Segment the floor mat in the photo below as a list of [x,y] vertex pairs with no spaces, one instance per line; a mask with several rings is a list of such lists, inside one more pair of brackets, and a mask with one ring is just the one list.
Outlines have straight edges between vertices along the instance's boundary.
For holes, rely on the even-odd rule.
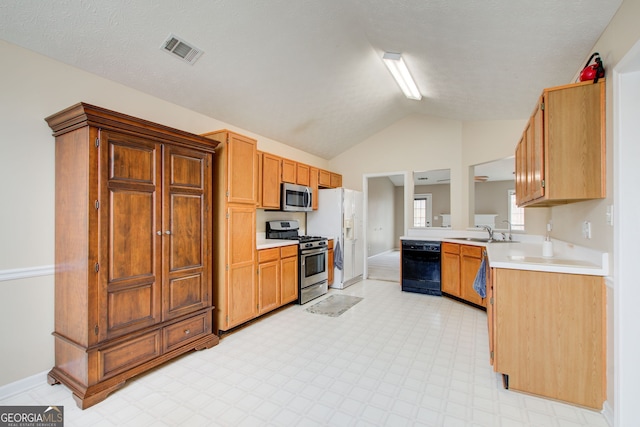
[[347,295],[332,295],[305,310],[311,313],[325,315],[331,317],[338,317],[363,299],[362,297],[351,296]]

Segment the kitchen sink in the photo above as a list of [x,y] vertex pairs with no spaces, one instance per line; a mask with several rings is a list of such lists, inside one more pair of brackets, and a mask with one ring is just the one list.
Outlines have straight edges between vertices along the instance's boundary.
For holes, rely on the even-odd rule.
[[489,243],[516,243],[516,241],[502,240],[496,240],[487,238],[467,237],[453,237],[452,240],[461,240],[474,242]]

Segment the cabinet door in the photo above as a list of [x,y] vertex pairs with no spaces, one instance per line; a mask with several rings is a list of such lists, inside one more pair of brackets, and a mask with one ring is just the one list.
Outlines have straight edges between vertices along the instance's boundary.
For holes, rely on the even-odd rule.
[[262,198],[262,207],[267,208],[273,208],[278,209],[280,206],[280,186],[281,172],[280,170],[281,158],[267,153],[263,153],[262,158],[262,174],[261,178]]
[[104,234],[100,239],[99,263],[96,267],[99,273],[98,306],[98,323],[96,332],[100,341],[153,325],[161,320],[162,242],[164,237],[162,219],[162,145],[153,142],[112,132],[102,131],[101,140],[101,182],[105,183],[101,191],[99,211],[100,233]]
[[300,185],[309,186],[310,184],[309,174],[310,168],[309,166],[304,164],[298,163],[297,166],[296,179],[296,183]]
[[331,173],[331,188],[337,188],[342,187],[342,175],[334,173]]
[[441,265],[442,269],[441,274],[441,282],[442,292],[458,297],[461,297],[460,288],[460,262],[459,249],[460,245],[444,242],[442,243],[441,260]]
[[212,155],[207,153],[178,147],[166,146],[165,151],[164,195],[163,238],[164,265],[163,270],[163,321],[212,305],[210,291],[212,282],[210,261],[211,257],[211,186],[212,178],[211,169]]
[[309,171],[309,185],[312,189],[312,209],[317,211],[318,207],[318,201],[319,193],[318,195],[319,184],[318,179],[319,181],[319,169],[311,167]]
[[253,318],[257,315],[257,300],[255,281],[255,252],[255,235],[256,211],[254,207],[244,206],[228,207],[226,216],[227,224],[227,242],[226,263],[227,277],[226,310],[227,314],[220,328],[224,330],[242,323]]
[[331,186],[331,174],[329,171],[323,170],[319,170],[318,178],[319,182],[319,187],[324,188],[330,188]]
[[529,166],[531,170],[531,185],[530,192],[531,200],[542,198],[545,193],[544,144],[544,125],[543,121],[544,113],[542,106],[544,101],[542,97],[538,102],[538,106],[533,115],[530,121],[530,126],[529,143],[531,146],[531,155],[529,159]]
[[545,197],[552,200],[572,200],[576,201],[605,197],[606,190],[605,179],[606,157],[605,102],[604,98],[605,82],[601,80],[597,85],[590,82],[547,90],[544,95],[545,105],[544,115],[545,141],[548,180],[546,184]]
[[277,308],[280,304],[280,260],[278,256],[276,260],[258,264],[258,314],[262,314]]
[[606,292],[602,277],[544,272],[503,269],[496,269],[494,284],[495,335],[494,348],[494,369],[498,372],[508,375],[510,388],[601,410],[606,394],[605,356],[606,352]]
[[257,160],[257,145],[255,140],[231,132],[228,137],[228,197],[227,202],[234,203],[251,204],[255,206],[257,202],[257,173],[258,169]]
[[295,255],[284,257],[286,254],[283,249],[283,257],[281,260],[281,303],[284,304],[294,301],[298,299],[298,266],[297,247],[293,247]]
[[463,299],[479,306],[485,306],[485,299],[481,298],[473,288],[473,284],[476,276],[481,264],[482,254],[483,248],[478,246],[473,246],[461,245],[460,252],[460,264],[461,268],[460,279],[461,295]]
[[288,159],[282,159],[282,182],[291,183],[296,184],[296,175],[297,169],[296,162]]

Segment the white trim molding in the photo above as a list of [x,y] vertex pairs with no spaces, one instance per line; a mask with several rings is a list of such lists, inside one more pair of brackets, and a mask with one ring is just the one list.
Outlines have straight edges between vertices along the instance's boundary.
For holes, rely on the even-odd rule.
[[47,378],[48,370],[40,373],[30,376],[2,386],[0,386],[0,401],[32,389],[43,384],[47,382]]
[[55,271],[54,265],[45,265],[43,266],[39,266],[26,268],[10,269],[4,270],[0,270],[0,282],[5,281],[21,279],[33,277],[45,276],[49,275],[53,275]]

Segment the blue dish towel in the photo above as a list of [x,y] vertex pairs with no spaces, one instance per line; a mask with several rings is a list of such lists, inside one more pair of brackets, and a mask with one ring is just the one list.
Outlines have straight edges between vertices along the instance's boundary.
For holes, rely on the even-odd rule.
[[486,298],[486,257],[483,257],[480,267],[477,273],[473,284],[473,288],[478,294],[482,298]]
[[334,264],[337,269],[342,271],[343,267],[343,257],[341,249],[339,240],[336,240],[336,245],[334,249]]

